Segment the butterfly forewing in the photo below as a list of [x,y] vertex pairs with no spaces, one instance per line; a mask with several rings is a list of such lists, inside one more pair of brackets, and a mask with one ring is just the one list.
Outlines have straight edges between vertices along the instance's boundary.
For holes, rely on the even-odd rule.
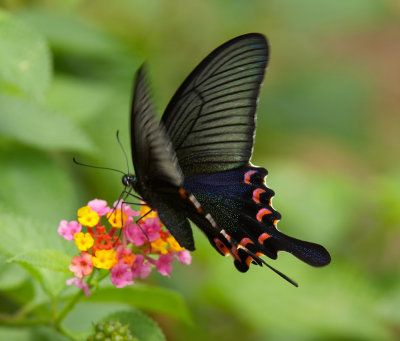
[[143,65],[137,73],[134,91],[131,116],[131,140],[132,156],[136,175],[140,181],[164,182],[179,188],[183,183],[183,176],[177,161],[176,155],[168,138],[162,126],[158,125],[154,115],[154,111],[149,92],[145,68]]
[[268,46],[265,37],[260,34],[248,34],[233,39],[220,46],[201,62],[187,78],[177,91],[168,105],[162,119],[175,150],[182,170],[185,176],[206,173],[211,173],[235,168],[247,164],[251,157],[254,140],[255,124],[255,115],[259,90],[263,79],[268,58]]
[[189,250],[194,250],[194,244],[191,227],[186,217],[180,210],[180,202],[182,199],[179,194],[179,190],[183,184],[183,176],[178,163],[175,153],[172,148],[171,143],[162,126],[158,125],[154,116],[154,112],[149,93],[146,73],[143,65],[137,73],[134,90],[134,94],[131,113],[131,143],[133,162],[138,183],[137,188],[143,198],[153,209],[157,211],[160,218],[165,225],[175,238],[181,245]]

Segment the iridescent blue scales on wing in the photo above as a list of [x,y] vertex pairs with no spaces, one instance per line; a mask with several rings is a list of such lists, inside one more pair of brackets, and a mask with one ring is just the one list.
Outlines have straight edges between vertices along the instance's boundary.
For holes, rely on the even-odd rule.
[[[185,178],[184,188],[195,196],[200,203],[204,212],[212,216],[219,228],[224,230],[231,238],[258,256],[265,255],[276,260],[278,251],[287,251],[308,264],[314,266],[322,266],[330,263],[330,257],[326,249],[317,244],[303,241],[290,237],[277,230],[276,225],[282,216],[271,205],[271,200],[275,192],[265,185],[265,177],[268,173],[264,168],[248,166],[211,174],[203,174]],[[221,235],[216,229],[214,234],[208,228],[202,229],[207,235],[212,245],[223,255],[231,254],[234,258],[237,269],[243,272],[247,271],[253,259],[248,253],[240,249],[232,248],[232,244]]]

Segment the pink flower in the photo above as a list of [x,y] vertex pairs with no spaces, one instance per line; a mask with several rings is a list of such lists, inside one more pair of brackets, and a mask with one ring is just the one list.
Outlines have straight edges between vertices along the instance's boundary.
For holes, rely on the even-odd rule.
[[77,221],[73,221],[69,222],[66,220],[62,220],[59,225],[58,230],[58,234],[62,236],[64,239],[69,240],[74,240],[74,236],[76,232],[77,233],[81,232],[82,226]]
[[110,269],[111,275],[110,280],[111,278],[112,283],[118,288],[122,288],[126,286],[127,285],[133,285],[134,283],[132,279],[133,278],[133,274],[130,268],[127,264],[123,263],[118,263],[118,264]]
[[97,212],[99,216],[103,216],[106,215],[111,212],[111,209],[107,206],[107,202],[105,200],[95,199],[91,201],[90,201],[87,206],[89,206],[92,210],[93,211]]
[[148,242],[146,237],[144,233],[139,227],[138,225],[128,224],[125,228],[123,232],[125,232],[124,235],[128,241],[132,243],[136,246],[141,246],[147,242]]
[[133,225],[131,224],[126,227],[125,235],[127,239],[131,242],[136,246],[141,246],[146,243],[155,241],[160,238],[160,222],[158,218],[148,218],[140,222],[140,228],[138,224]]
[[89,286],[89,285],[80,278],[75,277],[67,280],[66,281],[66,285],[70,286],[73,285],[83,290],[87,298],[88,297],[89,297],[91,293]]
[[179,252],[178,251],[177,255],[179,262],[189,265],[190,265],[191,261],[192,261],[192,257],[189,251],[188,250],[184,250]]
[[174,259],[174,257],[170,254],[161,254],[158,259],[156,263],[156,268],[159,272],[161,274],[165,276],[169,276],[172,271],[172,267],[171,263]]
[[148,239],[152,242],[160,238],[160,233],[161,224],[158,218],[154,216],[154,218],[151,217],[146,219],[145,220],[144,222],[140,221],[140,225],[147,235]]
[[149,276],[150,272],[151,274],[152,267],[151,263],[147,262],[145,262],[145,258],[143,255],[137,254],[135,260],[131,268],[132,274],[133,274],[133,278],[137,278],[139,277],[143,279]]
[[136,257],[135,253],[134,255],[131,249],[126,247],[122,245],[119,245],[117,249],[117,258],[119,263],[123,263],[129,266],[132,266],[134,261]]
[[70,265],[69,266],[69,270],[74,273],[75,277],[82,278],[92,273],[93,269],[92,258],[92,256],[86,252],[81,252],[80,256],[75,256],[73,257]]

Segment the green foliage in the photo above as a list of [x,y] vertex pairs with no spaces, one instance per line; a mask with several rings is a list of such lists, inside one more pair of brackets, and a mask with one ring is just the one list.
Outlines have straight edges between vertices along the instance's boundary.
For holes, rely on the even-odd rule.
[[166,314],[184,322],[191,323],[190,314],[181,296],[173,291],[154,287],[139,285],[135,285],[135,286],[123,288],[117,291],[111,287],[105,287],[98,290],[90,297],[89,301],[94,302],[118,302],[128,304],[148,311]]
[[[131,331],[132,338],[127,338],[127,340],[159,341],[164,341],[165,337],[162,332],[154,321],[136,309],[133,309],[129,311],[122,311],[116,312],[104,318],[104,321],[110,321],[117,320]],[[105,325],[100,329],[108,329]],[[95,327],[98,329],[98,326]],[[113,329],[115,328],[113,325]]]
[[[0,88],[5,92],[24,94],[37,100],[43,100],[51,78],[51,62],[49,50],[46,40],[37,31],[33,30],[22,22],[15,19],[1,10],[0,15]],[[4,108],[0,109],[3,113]]]
[[117,321],[110,321],[100,322],[96,325],[94,329],[94,333],[88,337],[88,341],[93,341],[97,340],[101,341],[104,340],[137,341],[133,336],[129,328],[129,324],[123,326],[117,317]]
[[[0,340],[85,340],[91,332],[91,326],[99,321],[120,320],[138,340],[288,340],[399,340],[400,271],[400,192],[398,74],[398,23],[400,15],[396,1],[353,0],[344,2],[296,1],[189,1],[98,0],[90,2],[75,0],[65,2],[10,0],[3,2],[0,16]],[[115,289],[93,277],[93,294],[88,300],[76,288],[66,287],[65,280],[72,276],[67,267],[76,250],[57,235],[57,225],[61,219],[71,220],[79,207],[95,197],[116,201],[121,189],[119,174],[78,167],[71,162],[74,155],[84,162],[126,170],[124,158],[115,139],[115,130],[120,129],[122,141],[129,155],[128,117],[132,77],[139,65],[147,59],[159,114],[183,79],[212,48],[236,35],[252,31],[264,32],[271,42],[271,59],[261,95],[258,116],[254,163],[268,168],[267,184],[275,190],[274,207],[284,216],[278,228],[296,237],[326,245],[332,255],[332,264],[323,269],[310,268],[284,253],[272,264],[300,283],[299,289],[292,288],[268,270],[252,268],[247,274],[236,273],[231,259],[220,257],[209,245],[205,237],[196,232],[196,248],[192,267],[178,268],[169,279],[154,276],[149,279],[150,285],[137,284],[129,288]],[[152,315],[162,325],[163,333],[155,322],[137,309]]]
[[17,263],[29,265],[35,268],[41,268],[49,270],[62,272],[69,273],[68,268],[70,261],[70,257],[64,253],[59,252],[58,250],[50,249],[44,249],[40,250],[34,250],[30,251],[17,255],[13,257],[8,260],[10,262],[17,262]]
[[11,96],[0,95],[0,108],[4,122],[0,129],[2,135],[38,148],[53,150],[61,150],[90,151],[93,147],[85,133],[66,117],[55,113],[48,109],[33,102]]

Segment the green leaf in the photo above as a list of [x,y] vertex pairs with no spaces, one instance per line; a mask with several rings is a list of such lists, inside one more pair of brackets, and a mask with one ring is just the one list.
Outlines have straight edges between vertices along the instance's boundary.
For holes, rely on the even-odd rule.
[[16,92],[23,93],[36,100],[43,100],[51,77],[51,62],[49,49],[45,40],[38,32],[25,24],[0,10],[0,89]]
[[[65,250],[66,254],[72,246],[56,234],[56,227],[48,224],[42,223],[31,218],[22,217],[8,212],[6,213],[0,209],[0,224],[2,236],[0,239],[0,253],[9,257],[14,257],[18,255],[30,252],[36,255],[36,261],[38,262],[40,251],[52,248],[59,250]],[[69,277],[66,273],[37,267],[26,261],[19,263],[30,273],[33,278],[39,282],[48,295],[55,297],[65,288],[65,280]],[[61,264],[52,264],[52,266],[59,268]]]
[[166,314],[190,324],[192,321],[189,311],[181,295],[175,292],[165,289],[154,287],[135,284],[136,285],[119,289],[111,287],[100,288],[94,292],[88,301],[97,302],[119,302],[131,305],[138,308],[148,311],[162,313]]
[[95,148],[85,133],[69,119],[33,102],[4,94],[0,96],[0,110],[1,116],[0,135],[2,135],[30,145],[48,150],[90,151]]
[[32,341],[30,330],[25,328],[0,327],[0,340],[15,341]]
[[[74,181],[72,176],[68,169],[67,165],[72,165],[72,159],[67,160],[67,164],[46,153],[35,150],[22,148],[13,148],[0,154],[0,164],[4,166],[0,168],[0,202],[3,202],[8,211],[13,211],[23,217],[35,217],[41,220],[46,220],[47,226],[52,225],[48,232],[53,236],[53,239],[60,239],[56,231],[58,225],[61,219],[70,219],[75,217],[76,211],[80,204],[78,199],[79,185]],[[38,231],[42,231],[39,222],[37,224]],[[52,247],[50,243],[47,247]]]
[[138,310],[134,309],[128,311],[123,311],[114,313],[104,318],[103,321],[120,321],[122,325],[128,325],[134,337],[141,341],[161,341],[166,340],[164,334],[155,321],[150,318]]
[[23,268],[39,283],[46,294],[54,298],[58,297],[61,293],[66,287],[66,281],[68,277],[72,277],[72,275],[68,275],[65,273],[58,272],[50,270],[37,268],[27,263],[20,263]]
[[107,88],[108,84],[104,85],[76,77],[56,76],[48,93],[46,104],[51,108],[69,117],[75,122],[86,122],[90,119],[96,116],[107,107],[113,96],[113,91],[109,88]]
[[0,327],[0,340],[15,341],[69,341],[66,337],[58,333],[55,329],[49,327],[41,326],[30,328],[12,327],[14,328],[8,327]]
[[78,54],[83,54],[97,57],[106,54],[111,55],[120,53],[122,46],[102,29],[90,24],[76,16],[71,15],[66,12],[62,13],[53,11],[48,11],[37,8],[31,10],[19,13],[19,17],[30,24],[35,27],[47,37],[52,45],[58,50],[62,50],[72,52]]
[[35,268],[41,268],[70,274],[70,271],[68,269],[71,259],[68,255],[57,250],[51,249],[43,249],[39,250],[34,250],[23,253],[15,256],[9,259],[8,262],[15,262],[19,263],[28,264]]
[[39,326],[34,328],[33,328],[31,334],[32,332],[31,340],[50,341],[67,341],[70,339],[63,335],[59,333],[53,328],[43,326]]
[[1,229],[0,248],[0,253],[9,257],[13,257],[26,252],[41,249],[54,248],[63,250],[67,250],[67,242],[57,235],[57,227],[47,224],[31,218],[25,217],[9,212],[4,211],[4,209],[0,208],[0,225]]
[[5,263],[6,259],[8,258],[3,255],[0,255],[0,271],[1,275],[0,278],[0,291],[5,291],[12,290],[20,286],[29,279],[26,273],[21,267],[16,264],[11,264]]

